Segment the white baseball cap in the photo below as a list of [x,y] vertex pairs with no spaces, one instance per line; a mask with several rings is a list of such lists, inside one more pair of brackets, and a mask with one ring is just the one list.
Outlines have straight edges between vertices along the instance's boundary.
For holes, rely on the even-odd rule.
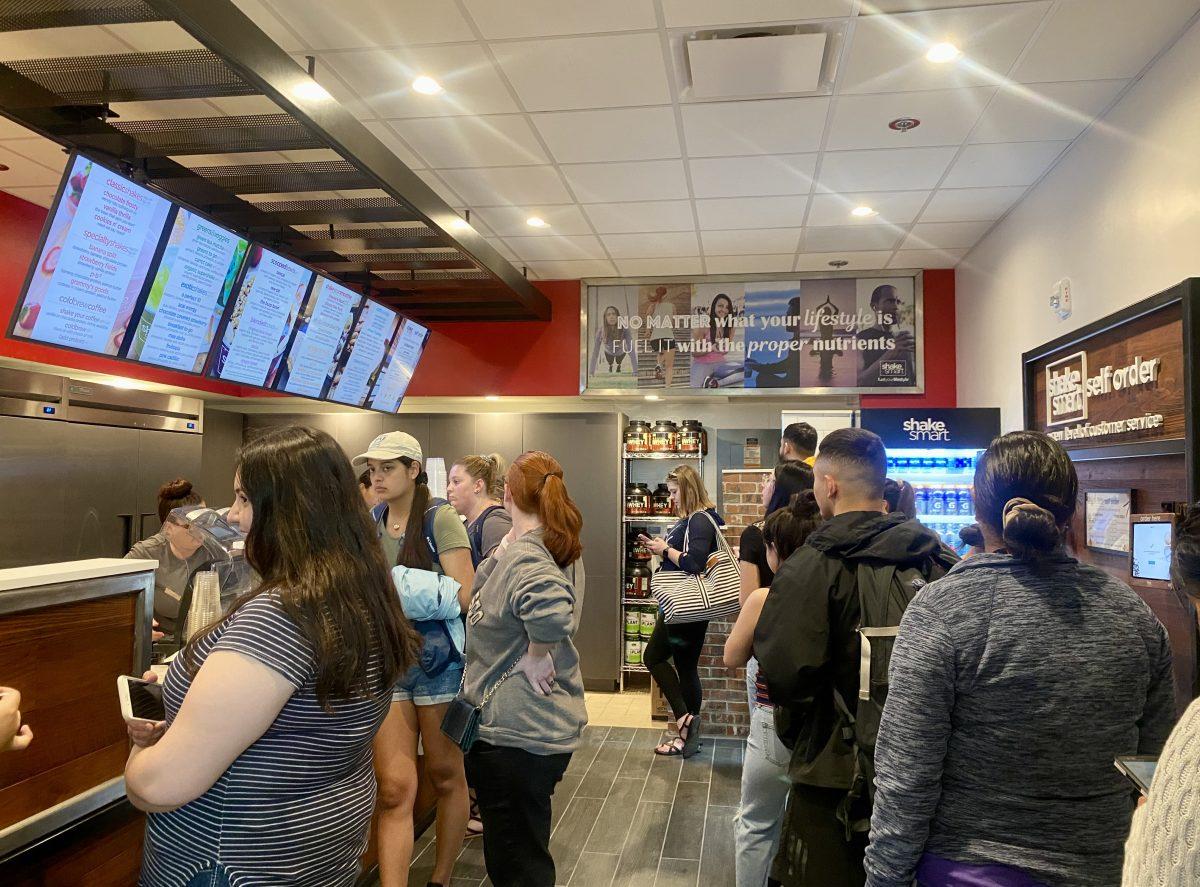
[[357,468],[371,459],[382,461],[399,459],[405,457],[417,462],[424,462],[421,446],[414,436],[398,430],[377,436],[371,443],[367,451],[353,458],[352,465]]

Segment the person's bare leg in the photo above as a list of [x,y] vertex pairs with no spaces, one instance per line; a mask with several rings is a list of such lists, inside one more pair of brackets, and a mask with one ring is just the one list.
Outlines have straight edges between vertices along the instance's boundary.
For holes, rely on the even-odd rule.
[[441,727],[448,704],[417,707],[424,756],[424,772],[434,789],[437,799],[436,840],[436,856],[431,881],[436,884],[449,885],[455,862],[461,851],[469,818],[469,799],[462,750],[442,732]]
[[417,755],[419,726],[416,707],[409,701],[394,702],[374,741],[375,768],[378,785],[378,813],[377,826],[379,887],[407,887],[414,840],[413,811],[417,790]]
[[674,387],[674,377],[673,373],[676,353],[673,348],[664,352],[664,383],[666,387]]

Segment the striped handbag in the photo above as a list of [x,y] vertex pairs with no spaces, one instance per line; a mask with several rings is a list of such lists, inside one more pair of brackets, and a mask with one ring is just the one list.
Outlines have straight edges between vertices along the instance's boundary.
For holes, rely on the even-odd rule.
[[[739,609],[740,571],[732,550],[716,522],[707,512],[701,512],[713,524],[718,542],[718,549],[710,555],[703,574],[697,575],[681,570],[664,571],[660,569],[652,576],[651,591],[662,611],[665,624],[675,624],[709,620],[737,613]],[[685,529],[684,552],[688,546],[687,533]]]

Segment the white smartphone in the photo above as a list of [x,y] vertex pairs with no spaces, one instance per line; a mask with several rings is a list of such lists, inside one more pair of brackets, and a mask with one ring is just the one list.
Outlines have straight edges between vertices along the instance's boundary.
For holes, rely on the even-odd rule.
[[166,713],[162,697],[162,688],[160,683],[147,681],[126,675],[122,675],[117,677],[117,685],[122,715],[127,720],[137,720],[153,723],[164,721]]

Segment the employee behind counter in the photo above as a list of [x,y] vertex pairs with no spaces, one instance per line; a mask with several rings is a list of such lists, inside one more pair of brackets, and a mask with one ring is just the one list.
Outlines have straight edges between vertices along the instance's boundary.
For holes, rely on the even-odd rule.
[[211,556],[202,546],[200,539],[186,528],[167,520],[171,510],[181,506],[204,506],[204,502],[188,480],[179,478],[163,485],[158,492],[158,515],[162,523],[161,531],[133,546],[125,558],[158,560],[155,576],[154,615],[156,628],[170,635],[175,635],[181,602],[191,577],[195,572],[209,565]]

